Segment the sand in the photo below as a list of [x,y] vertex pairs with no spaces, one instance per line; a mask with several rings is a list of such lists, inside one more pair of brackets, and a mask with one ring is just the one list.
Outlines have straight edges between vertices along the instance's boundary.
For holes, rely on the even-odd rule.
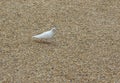
[[[120,0],[0,0],[0,83],[120,83]],[[52,25],[57,27],[57,32],[50,43],[40,42],[37,40],[32,39],[32,36],[43,32],[51,29]]]

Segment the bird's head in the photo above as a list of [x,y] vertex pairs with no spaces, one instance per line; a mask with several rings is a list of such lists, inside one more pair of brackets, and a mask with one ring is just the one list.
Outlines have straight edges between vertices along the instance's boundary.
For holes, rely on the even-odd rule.
[[54,26],[51,30],[54,32],[56,32],[56,28]]

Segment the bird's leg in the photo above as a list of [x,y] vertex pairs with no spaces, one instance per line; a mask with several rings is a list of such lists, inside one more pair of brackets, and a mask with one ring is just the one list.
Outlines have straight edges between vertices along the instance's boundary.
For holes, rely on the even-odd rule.
[[50,39],[49,39],[46,41],[50,43],[51,41],[52,43],[52,38]]
[[46,43],[49,41],[46,39],[41,39],[41,42]]
[[44,42],[47,42],[47,39],[44,39]]

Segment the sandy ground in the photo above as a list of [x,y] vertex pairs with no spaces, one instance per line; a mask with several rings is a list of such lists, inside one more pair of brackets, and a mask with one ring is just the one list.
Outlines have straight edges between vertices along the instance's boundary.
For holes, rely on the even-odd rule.
[[[120,0],[0,0],[0,83],[120,83]],[[50,29],[54,24],[57,28],[57,33],[52,40],[51,43],[36,42],[31,36],[38,34],[42,32]]]

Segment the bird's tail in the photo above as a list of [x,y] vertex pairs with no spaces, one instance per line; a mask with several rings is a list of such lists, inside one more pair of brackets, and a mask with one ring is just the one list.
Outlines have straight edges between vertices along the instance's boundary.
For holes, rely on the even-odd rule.
[[32,36],[32,38],[36,38],[36,36]]

